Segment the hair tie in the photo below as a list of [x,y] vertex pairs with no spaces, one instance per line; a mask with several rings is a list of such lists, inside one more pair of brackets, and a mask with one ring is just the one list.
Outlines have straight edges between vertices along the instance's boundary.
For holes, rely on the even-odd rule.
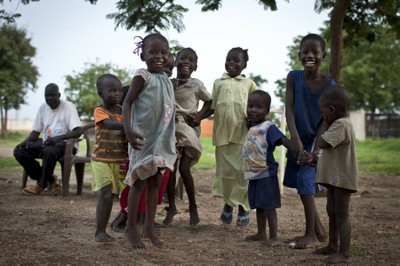
[[139,55],[140,50],[142,47],[143,42],[143,38],[139,36],[135,36],[134,39],[138,38],[141,40],[137,42],[135,42],[136,47],[133,52],[135,54]]

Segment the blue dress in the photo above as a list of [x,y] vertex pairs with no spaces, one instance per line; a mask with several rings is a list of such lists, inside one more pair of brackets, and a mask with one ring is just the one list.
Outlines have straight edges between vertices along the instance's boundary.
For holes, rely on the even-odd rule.
[[142,150],[135,150],[129,145],[128,149],[130,162],[127,178],[130,178],[128,182],[131,186],[137,178],[143,180],[156,174],[159,168],[172,170],[176,159],[175,140],[175,101],[173,87],[171,82],[165,74],[159,74],[151,73],[144,69],[138,69],[134,76],[141,75],[145,81],[144,86],[137,99],[133,102],[131,110],[131,127],[144,138]]
[[[304,147],[307,152],[312,152],[312,150],[319,124],[322,118],[322,114],[318,106],[318,101],[322,93],[330,86],[335,84],[333,79],[329,78],[327,85],[317,92],[311,92],[304,80],[304,70],[294,70],[290,72],[293,81],[294,91],[294,108],[295,122],[298,133]],[[283,184],[288,187],[297,188],[299,195],[311,195],[315,194],[315,182],[316,168],[308,166],[300,166],[296,164],[296,158],[295,160],[288,151],[287,156],[287,161],[284,180]]]

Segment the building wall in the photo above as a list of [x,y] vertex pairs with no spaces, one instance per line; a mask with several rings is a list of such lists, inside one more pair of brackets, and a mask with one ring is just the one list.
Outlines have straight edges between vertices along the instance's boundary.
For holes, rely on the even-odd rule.
[[366,136],[366,132],[365,115],[365,111],[362,109],[361,109],[354,111],[350,112],[350,119],[353,125],[354,130],[356,139],[361,141],[365,140]]
[[8,130],[15,131],[30,131],[32,130],[33,120],[26,119],[20,120],[13,119],[9,119],[8,121],[7,128]]

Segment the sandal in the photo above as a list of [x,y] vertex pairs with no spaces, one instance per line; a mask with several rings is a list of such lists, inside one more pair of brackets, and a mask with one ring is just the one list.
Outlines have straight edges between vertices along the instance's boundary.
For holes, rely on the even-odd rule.
[[233,209],[229,212],[225,211],[224,207],[223,209],[220,217],[220,223],[223,225],[231,224],[233,219]]
[[244,216],[238,215],[238,216],[236,224],[239,227],[245,227],[249,225],[250,223],[250,212],[246,212]]

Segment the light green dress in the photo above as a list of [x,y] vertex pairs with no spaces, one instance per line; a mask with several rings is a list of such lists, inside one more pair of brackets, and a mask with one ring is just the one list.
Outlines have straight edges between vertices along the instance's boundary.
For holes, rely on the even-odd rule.
[[213,196],[223,198],[225,203],[232,207],[243,206],[245,210],[250,210],[247,192],[247,182],[244,178],[242,154],[242,148],[247,132],[246,119],[246,112],[248,97],[251,92],[257,89],[256,84],[251,80],[242,75],[232,78],[228,74],[223,74],[222,78],[215,80],[212,95],[212,104],[211,109],[214,109],[213,145],[216,145],[216,175],[213,180],[212,189]]

